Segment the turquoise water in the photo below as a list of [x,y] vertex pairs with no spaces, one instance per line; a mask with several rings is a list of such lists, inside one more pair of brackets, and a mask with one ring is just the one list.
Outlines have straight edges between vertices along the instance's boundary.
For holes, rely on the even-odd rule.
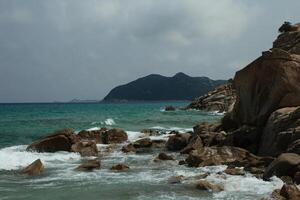
[[[216,114],[197,111],[188,111],[178,110],[174,112],[166,112],[162,110],[169,102],[160,103],[108,104],[0,104],[0,200],[9,199],[43,200],[68,199],[76,200],[87,199],[116,199],[124,200],[135,199],[139,200],[160,199],[259,199],[268,194],[275,188],[279,188],[282,184],[278,178],[271,182],[265,182],[250,175],[243,177],[227,175],[226,179],[219,178],[217,172],[223,171],[227,166],[221,166],[198,168],[190,168],[178,165],[177,161],[152,162],[159,152],[147,152],[139,154],[124,154],[119,150],[124,144],[117,145],[111,153],[105,153],[106,145],[97,145],[100,151],[101,169],[90,173],[80,172],[73,170],[86,158],[81,158],[79,154],[66,152],[48,153],[25,152],[26,146],[36,139],[61,128],[72,128],[77,131],[84,129],[93,129],[101,127],[118,127],[127,131],[131,142],[142,136],[141,129],[152,128],[166,131],[170,130],[189,131],[197,123],[205,121],[218,121],[221,116]],[[205,192],[196,190],[194,185],[196,180],[196,176],[205,172],[213,173],[206,178],[211,182],[223,183],[226,191],[218,193]],[[44,162],[45,170],[41,176],[31,177],[20,175],[19,170],[39,158]],[[130,166],[129,172],[117,173],[108,170],[111,166],[122,161]],[[185,178],[182,184],[169,185],[168,180],[171,176],[183,175]],[[178,160],[184,159],[184,156],[170,152],[166,152],[172,155]],[[185,107],[187,102],[170,103],[177,107]],[[167,135],[162,135],[156,138],[167,140]]]

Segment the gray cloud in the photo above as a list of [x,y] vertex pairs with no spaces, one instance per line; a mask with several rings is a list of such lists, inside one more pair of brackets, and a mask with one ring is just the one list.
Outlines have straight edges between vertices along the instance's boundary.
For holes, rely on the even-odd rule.
[[258,56],[264,50],[270,48],[278,27],[285,20],[296,22],[300,21],[300,14],[298,10],[300,2],[296,0],[285,2],[279,0],[254,2],[255,1],[213,0],[142,0],[91,0],[87,1],[75,0],[47,0],[43,1],[33,0],[1,0],[0,5],[0,102],[15,102],[69,100],[73,98],[92,99],[101,99],[112,87],[152,73],[158,73],[170,76],[177,72],[182,71],[193,76],[207,76],[217,79],[233,77],[235,71],[241,68]]

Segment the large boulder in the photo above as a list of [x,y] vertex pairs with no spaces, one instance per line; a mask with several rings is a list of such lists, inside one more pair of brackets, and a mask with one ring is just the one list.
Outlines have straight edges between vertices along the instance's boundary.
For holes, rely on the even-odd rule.
[[257,152],[261,155],[273,156],[277,156],[281,153],[286,152],[289,147],[292,153],[292,148],[294,149],[297,147],[291,147],[292,143],[300,138],[300,107],[288,107],[286,108],[279,109],[272,113],[268,120],[266,125],[263,130],[263,132],[260,143],[259,152]]
[[233,165],[239,167],[264,167],[268,165],[272,160],[256,156],[247,151],[247,150],[236,147],[228,146],[224,146],[220,147],[218,146],[214,146],[212,147],[204,147],[200,152],[195,150],[190,153],[186,160],[187,163],[189,167],[200,167],[218,165]]
[[234,85],[237,95],[237,99],[233,111],[232,119],[240,125],[244,124],[261,127],[265,124],[271,113],[280,108],[300,105],[300,55],[292,54],[284,50],[275,48],[271,50],[263,53],[263,55],[241,70],[236,73],[234,80]]
[[181,134],[177,132],[172,132],[176,134],[171,136],[170,136],[166,144],[167,149],[171,151],[179,151],[186,147],[188,144],[189,140],[191,136],[191,134],[187,133],[183,133]]
[[73,144],[71,148],[73,152],[77,152],[80,153],[81,156],[96,156],[98,155],[98,151],[95,140],[94,142],[93,140],[90,141],[81,141],[74,144]]
[[50,135],[40,139],[34,142],[28,146],[26,150],[28,151],[47,152],[67,151],[71,151],[71,147],[74,142],[76,136],[75,135],[73,130],[69,129],[62,129]]
[[40,159],[38,159],[36,160],[28,166],[22,170],[21,171],[22,174],[31,175],[29,176],[37,175],[42,174],[40,173],[44,170],[44,166]]
[[103,138],[102,136],[103,142],[105,144],[121,143],[127,141],[128,139],[127,133],[123,130],[122,129],[114,128],[115,129],[111,129],[103,133]]
[[267,180],[274,175],[279,176],[277,177],[286,176],[294,177],[297,171],[300,171],[300,155],[292,153],[283,153],[266,168],[263,178],[266,180]]
[[102,140],[102,134],[107,131],[107,128],[102,128],[98,130],[94,130],[90,131],[84,130],[80,131],[77,135],[77,139],[80,140],[93,140],[97,143],[99,144],[103,143]]

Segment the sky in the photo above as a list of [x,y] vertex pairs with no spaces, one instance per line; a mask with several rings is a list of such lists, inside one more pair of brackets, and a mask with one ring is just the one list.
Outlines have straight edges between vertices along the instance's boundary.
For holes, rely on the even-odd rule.
[[247,0],[101,0],[0,0],[0,102],[40,102],[67,101],[75,98],[80,99],[101,99],[114,87],[153,73],[168,76],[172,76],[178,72],[183,72],[191,76],[205,76],[215,79],[227,79],[232,78],[237,70],[241,69],[259,56],[261,52],[269,49],[277,35],[279,26],[285,21],[300,22],[300,0],[261,0],[257,1]]

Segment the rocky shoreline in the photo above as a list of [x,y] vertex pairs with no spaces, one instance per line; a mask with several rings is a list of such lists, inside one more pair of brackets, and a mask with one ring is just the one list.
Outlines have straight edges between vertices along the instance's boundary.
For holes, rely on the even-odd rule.
[[[82,131],[77,134],[72,130],[68,129],[60,130],[29,145],[27,151],[48,152],[65,151],[78,153],[83,157],[95,157],[83,163],[75,170],[88,171],[101,169],[101,158],[116,149],[126,154],[138,154],[146,151],[160,152],[152,158],[154,162],[160,162],[173,161],[180,165],[193,168],[212,166],[226,165],[228,167],[219,175],[226,174],[237,176],[244,176],[247,172],[258,178],[267,181],[273,176],[277,176],[285,183],[282,188],[273,192],[270,198],[279,199],[300,199],[300,192],[297,186],[300,182],[300,40],[300,32],[298,28],[284,29],[275,41],[272,48],[243,69],[237,72],[231,84],[222,86],[202,97],[195,100],[188,108],[204,109],[208,111],[217,110],[227,112],[220,122],[211,124],[205,122],[194,126],[193,131],[184,133],[173,131],[169,133],[161,133],[154,130],[145,130],[143,137],[128,144],[128,135],[124,130],[103,128],[95,131]],[[194,183],[196,189],[218,192],[223,190],[223,186],[211,183],[203,179],[207,174],[202,174]],[[38,175],[45,168],[39,159],[26,168],[21,172],[30,175]],[[131,166],[127,166],[126,163],[119,163],[109,168],[114,171],[129,171]],[[184,177],[170,177],[170,183],[180,183]],[[150,139],[150,136],[166,135],[168,140],[154,139]],[[99,151],[96,144],[108,144],[106,148]],[[122,144],[121,149],[115,144]]]

